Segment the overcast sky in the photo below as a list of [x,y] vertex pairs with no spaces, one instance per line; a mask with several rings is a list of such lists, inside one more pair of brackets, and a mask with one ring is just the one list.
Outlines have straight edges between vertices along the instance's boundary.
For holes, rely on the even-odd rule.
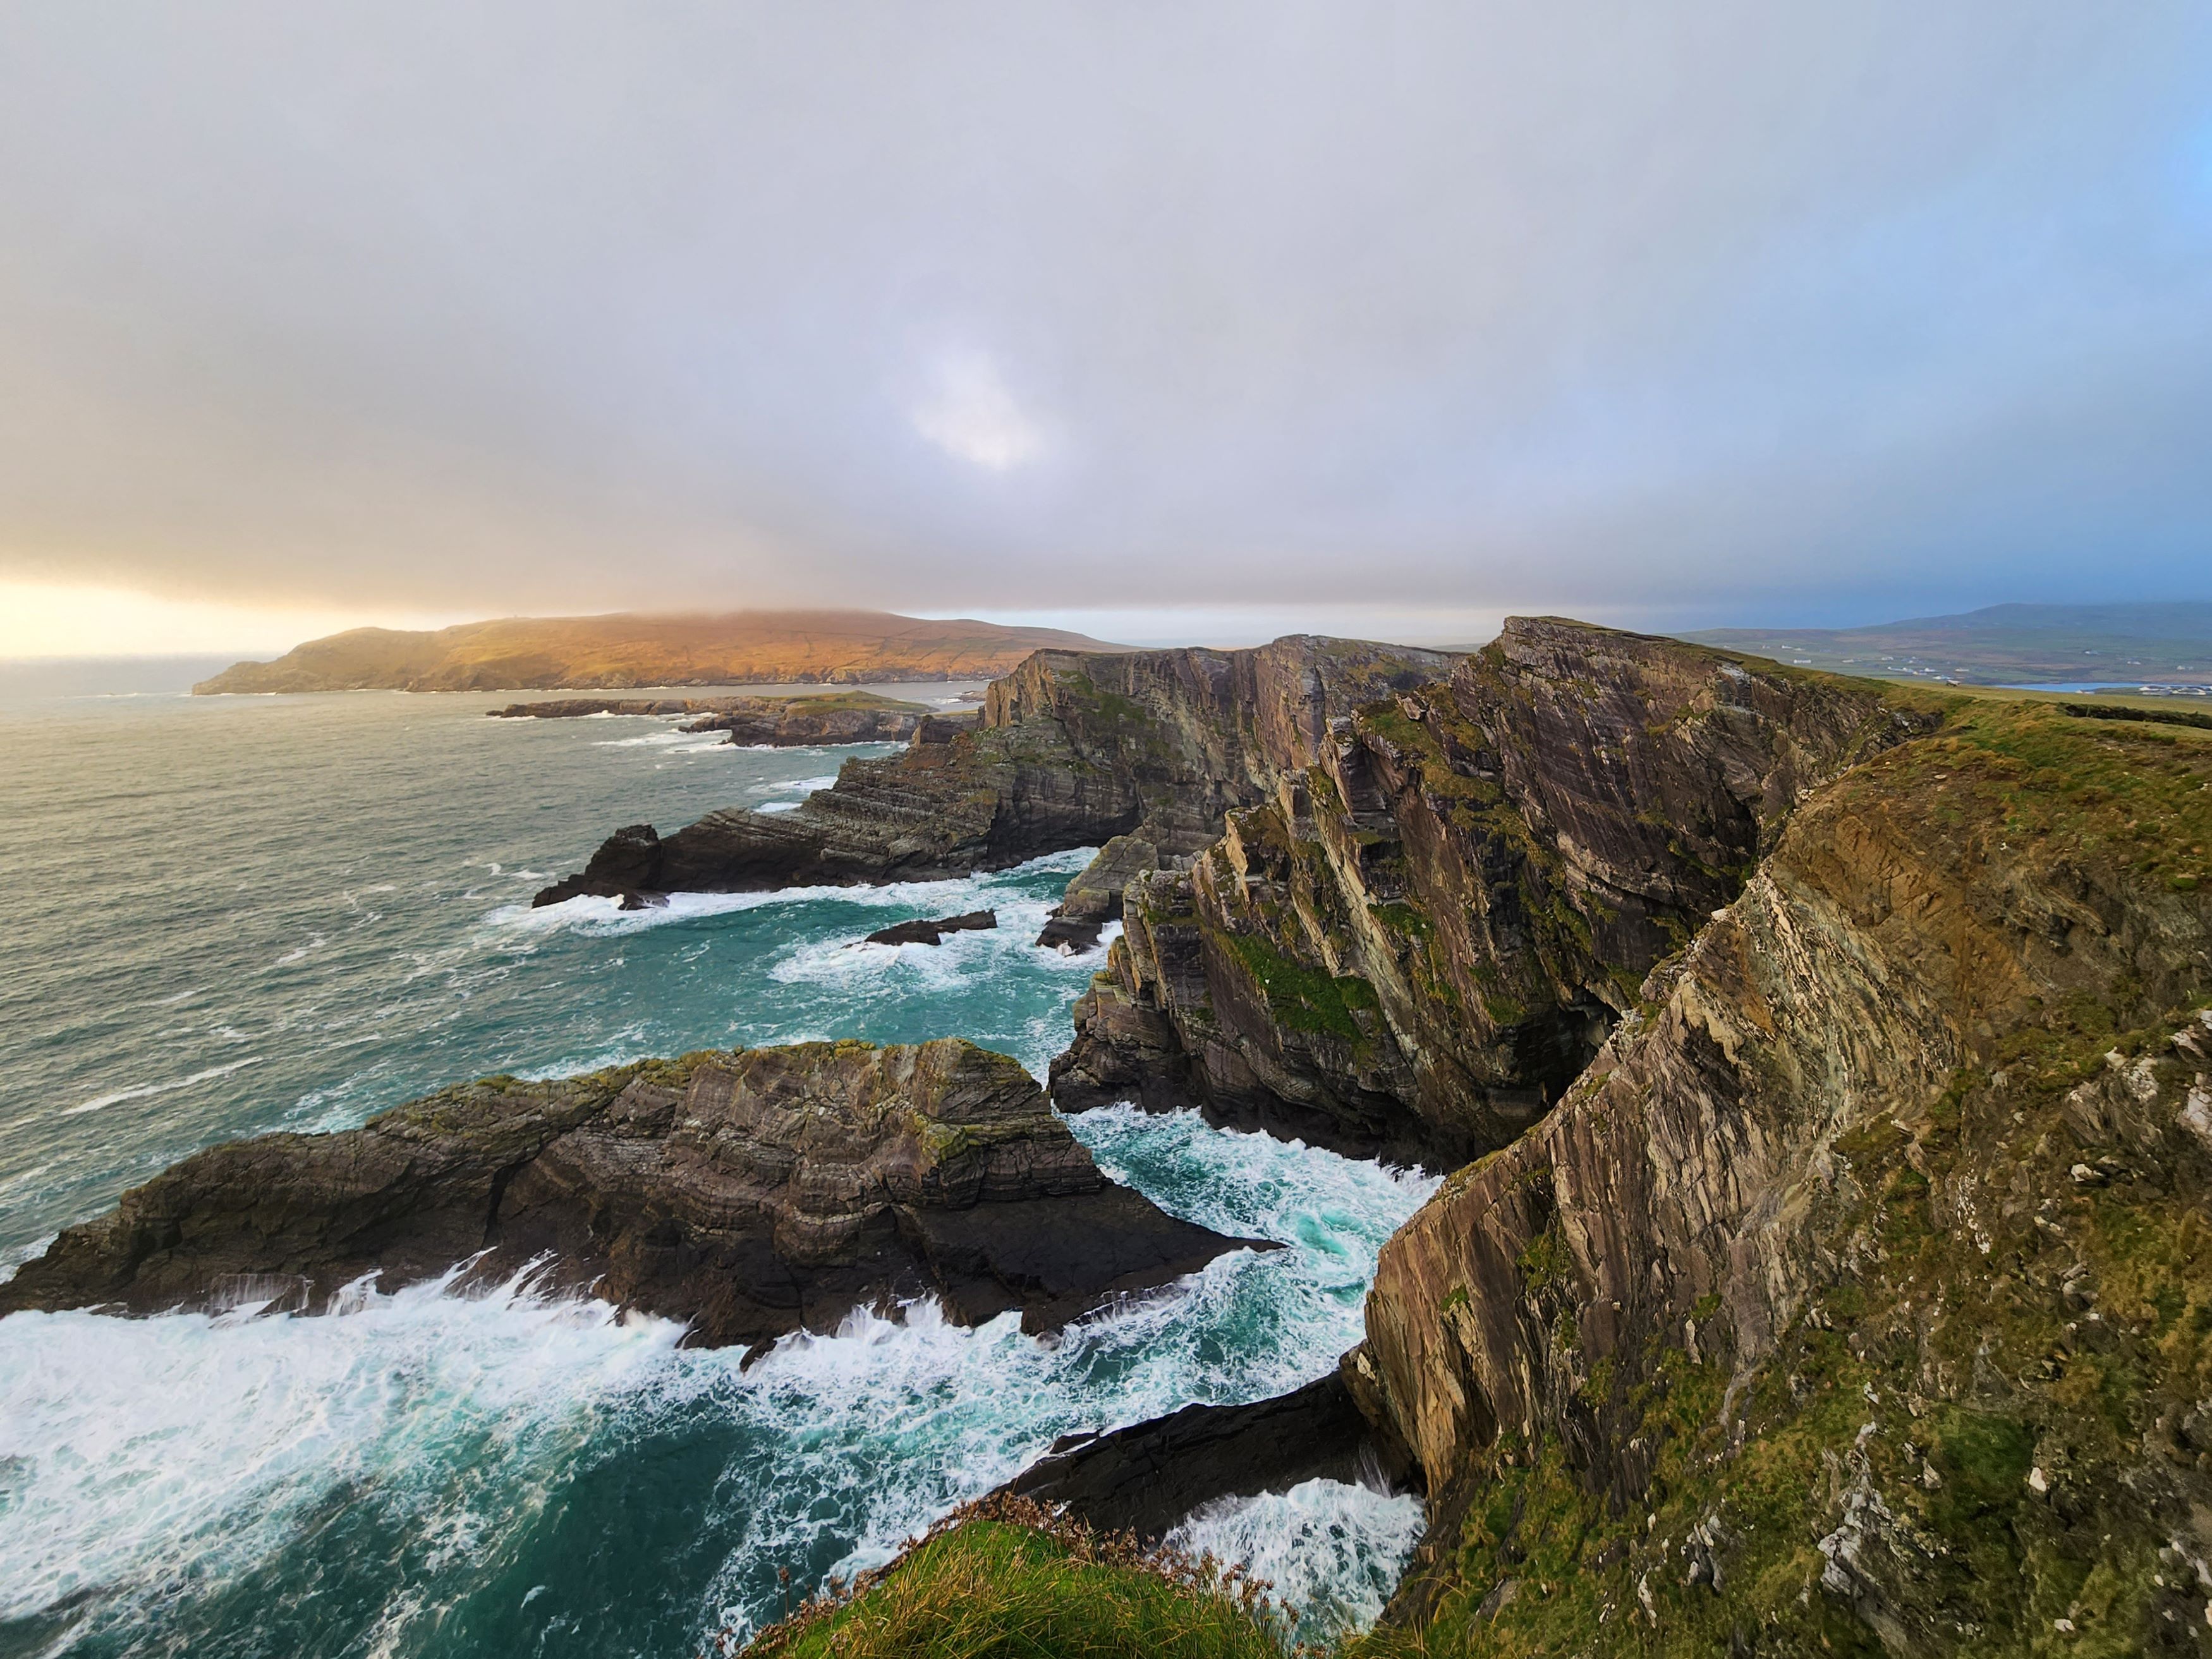
[[784,3],[135,4],[18,0],[0,9],[0,581],[143,589],[166,601],[346,617],[826,602],[1066,620],[1178,605],[1207,617],[1401,618],[1391,632],[1449,636],[1509,608],[1667,623],[1863,621],[2006,599],[2212,597],[2212,7],[2035,0],[1389,3]]

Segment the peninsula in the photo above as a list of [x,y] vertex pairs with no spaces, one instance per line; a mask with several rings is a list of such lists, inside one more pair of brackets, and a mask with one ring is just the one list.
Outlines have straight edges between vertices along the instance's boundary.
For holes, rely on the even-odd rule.
[[905,741],[912,737],[925,720],[972,718],[972,710],[939,718],[925,704],[891,699],[865,691],[848,690],[785,696],[740,696],[651,699],[584,698],[514,704],[489,712],[490,717],[506,719],[574,719],[597,715],[690,716],[680,729],[690,733],[724,730],[733,744],[777,747]]
[[1009,672],[1035,650],[1109,651],[1119,648],[1061,629],[1006,627],[979,621],[925,619],[866,611],[750,611],[708,615],[619,614],[579,617],[512,617],[467,623],[429,632],[362,628],[308,641],[272,662],[237,664],[193,688],[195,695],[380,690],[420,691],[622,689],[667,685],[879,683],[986,679]]

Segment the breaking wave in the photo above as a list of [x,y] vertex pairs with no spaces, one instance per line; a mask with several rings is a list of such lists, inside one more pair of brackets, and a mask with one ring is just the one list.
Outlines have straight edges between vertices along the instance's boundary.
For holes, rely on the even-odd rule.
[[[1118,1427],[1192,1402],[1258,1399],[1322,1375],[1358,1336],[1361,1295],[1382,1242],[1433,1186],[1425,1177],[1121,1107],[1073,1119],[1078,1133],[1124,1171],[1143,1170],[1169,1209],[1290,1248],[1221,1257],[1170,1291],[1045,1341],[1024,1336],[1013,1315],[966,1330],[924,1302],[891,1319],[859,1311],[834,1334],[789,1337],[747,1370],[736,1350],[683,1350],[676,1325],[532,1293],[526,1279],[472,1297],[441,1281],[387,1294],[362,1285],[332,1316],[24,1315],[0,1325],[0,1638],[37,1632],[86,1651],[193,1652],[247,1604],[270,1650],[336,1651],[337,1632],[374,1626],[378,1652],[427,1653],[470,1632],[487,1651],[526,1649],[554,1632],[597,1652],[688,1651],[714,1630],[773,1618],[782,1566],[804,1587],[881,1563],[938,1515],[1010,1478],[1061,1433]],[[1193,1519],[1188,1540],[1249,1559],[1297,1600],[1369,1618],[1415,1535],[1407,1501],[1327,1482]]]

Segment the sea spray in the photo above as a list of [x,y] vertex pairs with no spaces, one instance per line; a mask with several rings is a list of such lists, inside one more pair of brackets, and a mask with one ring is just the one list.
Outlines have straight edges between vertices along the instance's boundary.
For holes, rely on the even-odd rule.
[[1224,1499],[1206,1506],[1167,1535],[1168,1546],[1194,1559],[1205,1555],[1242,1565],[1252,1577],[1270,1583],[1274,1598],[1296,1608],[1297,1633],[1309,1639],[1323,1639],[1370,1626],[1379,1616],[1422,1533],[1422,1506],[1417,1497],[1323,1479],[1305,1482],[1285,1492]]
[[[890,1318],[855,1312],[835,1335],[790,1337],[747,1370],[736,1352],[683,1350],[664,1322],[623,1322],[602,1305],[531,1299],[515,1285],[474,1300],[425,1287],[358,1297],[356,1311],[325,1318],[20,1316],[0,1323],[0,1464],[9,1469],[0,1604],[16,1620],[77,1620],[80,1651],[219,1651],[254,1596],[257,1628],[292,1651],[342,1651],[345,1632],[374,1627],[387,1653],[525,1650],[556,1638],[595,1652],[677,1653],[723,1624],[746,1627],[773,1613],[783,1566],[804,1586],[880,1563],[938,1514],[1010,1477],[1061,1433],[1118,1427],[1192,1402],[1258,1399],[1321,1375],[1358,1334],[1359,1296],[1380,1244],[1432,1184],[1419,1176],[1124,1108],[1076,1118],[1076,1129],[1173,1209],[1291,1248],[1222,1257],[1176,1288],[1044,1342],[1022,1335],[1013,1316],[963,1330],[925,1302]],[[1350,1487],[1297,1494],[1319,1532],[1309,1597],[1364,1611],[1411,1543],[1401,1505]]]
[[[15,1316],[0,1322],[0,1654],[692,1654],[709,1630],[774,1612],[780,1565],[804,1584],[886,1558],[910,1530],[1019,1467],[1063,1431],[1113,1427],[1195,1401],[1258,1399],[1322,1375],[1353,1340],[1376,1248],[1430,1189],[1425,1177],[1120,1108],[1071,1120],[1105,1167],[1187,1218],[1292,1248],[1223,1258],[1180,1289],[1043,1344],[1005,1321],[969,1332],[925,1305],[784,1346],[746,1372],[737,1352],[681,1350],[675,1327],[507,1289],[488,1297],[367,1290],[341,1318]],[[528,896],[623,822],[679,825],[717,807],[798,799],[855,750],[744,750],[704,739],[599,748],[594,740],[665,726],[483,720],[490,698],[383,696],[78,702],[9,727],[19,836],[0,850],[0,894],[15,951],[0,1035],[0,1272],[199,1146],[277,1128],[337,1129],[450,1082],[504,1070],[552,1076],[646,1055],[833,1036],[896,1042],[959,1033],[1042,1069],[1068,1039],[1067,1009],[1104,952],[1063,957],[1030,942],[1085,850],[948,881],[678,899],[630,914],[595,900],[533,911]],[[1317,1516],[1314,1598],[1365,1607],[1390,1572],[1404,1501],[1318,1487],[1289,1495]],[[1001,927],[930,947],[854,947],[889,921],[996,908]],[[1201,1519],[1221,1540],[1284,1527],[1231,1510]]]

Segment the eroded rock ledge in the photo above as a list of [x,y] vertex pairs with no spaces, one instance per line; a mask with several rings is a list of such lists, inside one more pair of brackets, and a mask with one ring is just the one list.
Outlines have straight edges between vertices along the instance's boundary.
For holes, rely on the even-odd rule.
[[859,691],[780,697],[740,696],[696,699],[576,698],[514,704],[489,712],[493,718],[574,719],[603,714],[656,716],[691,715],[681,729],[691,733],[726,730],[732,744],[787,747],[907,741],[933,712],[927,706]]
[[1192,1405],[1172,1413],[1100,1435],[1066,1437],[1005,1489],[1064,1508],[1098,1530],[1133,1532],[1152,1544],[1201,1507],[1221,1499],[1282,1492],[1314,1479],[1396,1485],[1417,1474],[1366,1422],[1340,1373],[1335,1371],[1290,1393],[1242,1406]]
[[721,811],[664,838],[647,825],[618,831],[581,871],[538,893],[540,905],[586,894],[617,897],[672,890],[729,891],[936,878],[1010,866],[1038,856],[1137,833],[1166,855],[1188,855],[1218,836],[1223,811],[1264,799],[1279,774],[1310,764],[1325,740],[1329,720],[1397,687],[1409,688],[1449,669],[1448,653],[1301,636],[1248,651],[1178,650],[1099,655],[1042,651],[989,688],[980,725],[933,716],[920,722],[904,755],[845,763],[836,784],[786,813]]
[[832,1329],[854,1306],[934,1293],[959,1322],[976,1323],[1018,1307],[1029,1331],[1049,1331],[1125,1296],[1158,1288],[1236,1247],[1274,1248],[1183,1223],[1102,1175],[1017,1061],[955,1038],[883,1048],[851,1042],[696,1054],[544,1083],[497,1078],[442,1091],[340,1134],[276,1134],[208,1149],[125,1194],[112,1213],[68,1231],[0,1289],[0,1312],[112,1304],[138,1314],[253,1299],[314,1310],[360,1275],[380,1270],[387,1286],[431,1277],[487,1251],[480,1273],[503,1273],[549,1256],[556,1279],[623,1305],[687,1321],[704,1345],[763,1341],[799,1328]]

